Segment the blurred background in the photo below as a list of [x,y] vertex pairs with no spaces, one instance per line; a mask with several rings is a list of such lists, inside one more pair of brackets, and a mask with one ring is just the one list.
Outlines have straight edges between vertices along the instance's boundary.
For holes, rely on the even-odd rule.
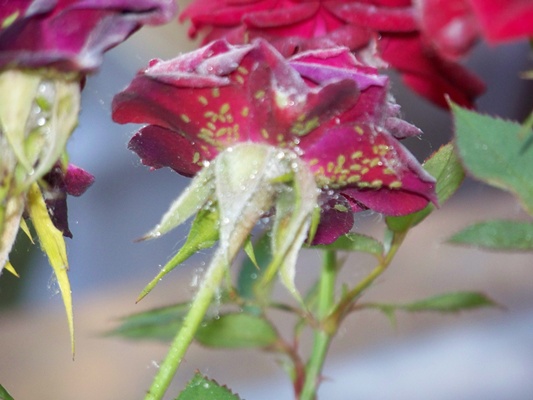
[[[184,241],[187,230],[183,227],[155,241],[139,243],[133,241],[152,227],[189,181],[168,170],[151,171],[140,164],[139,158],[125,148],[136,127],[115,125],[111,120],[111,100],[151,58],[171,58],[194,47],[183,26],[175,22],[161,28],[145,28],[108,54],[99,73],[89,78],[83,94],[81,121],[71,140],[69,150],[72,162],[96,175],[96,183],[80,198],[69,198],[69,216],[74,239],[68,241],[71,281],[75,308],[76,356],[72,362],[67,325],[58,289],[44,255],[21,238],[11,259],[21,276],[20,280],[5,272],[0,278],[0,381],[17,400],[125,400],[142,398],[168,348],[164,343],[130,342],[101,335],[117,325],[117,319],[124,315],[189,299],[194,292],[191,283],[209,258],[209,251],[193,258],[165,278],[147,298],[135,305],[137,294]],[[533,399],[533,259],[531,254],[503,254],[447,245],[446,237],[475,221],[491,218],[526,219],[519,205],[510,195],[468,180],[457,195],[410,234],[390,268],[367,293],[368,301],[405,302],[445,292],[472,289],[486,294],[503,307],[453,315],[399,314],[395,328],[378,312],[361,312],[349,317],[332,347],[320,393],[320,399]],[[196,369],[227,385],[249,400],[292,399],[291,385],[271,355],[255,351],[225,352],[192,346],[170,392],[175,396]],[[533,107],[533,86],[518,75],[532,66],[529,48],[526,42],[495,48],[479,45],[465,62],[488,83],[488,92],[478,101],[480,111],[522,121]],[[448,115],[412,94],[393,76],[393,91],[406,119],[425,131],[423,138],[410,140],[407,145],[422,160],[451,138],[452,127]],[[320,266],[320,253],[306,250],[300,256],[297,285],[305,288],[316,276]],[[354,254],[347,259],[342,278],[353,284],[373,268],[372,258]],[[381,238],[384,223],[378,215],[361,215],[354,229]],[[291,332],[286,321],[282,331]]]

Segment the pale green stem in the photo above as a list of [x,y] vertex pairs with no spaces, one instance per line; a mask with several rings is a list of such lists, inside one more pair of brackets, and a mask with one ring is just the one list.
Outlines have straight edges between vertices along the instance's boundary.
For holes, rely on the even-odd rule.
[[181,328],[171,344],[169,351],[161,366],[144,400],[161,400],[169,386],[183,358],[199,327],[224,276],[227,266],[227,259],[223,253],[219,250],[214,256],[212,261],[201,283],[198,291],[184,320]]
[[335,333],[336,329],[322,324],[325,319],[331,310],[335,302],[335,286],[338,268],[335,251],[326,250],[323,255],[324,259],[319,284],[317,319],[321,322],[319,328],[315,330],[313,342],[313,348],[312,353],[306,368],[306,374],[305,379],[300,396],[300,400],[312,400],[316,398],[316,392],[320,381],[320,377],[330,343]]
[[342,301],[337,305],[335,309],[328,318],[330,321],[328,325],[338,326],[355,301],[367,288],[371,286],[376,279],[387,269],[406,236],[407,232],[400,233],[394,233],[394,234],[390,248],[383,258],[382,258],[377,266],[362,280],[351,290],[344,296]]

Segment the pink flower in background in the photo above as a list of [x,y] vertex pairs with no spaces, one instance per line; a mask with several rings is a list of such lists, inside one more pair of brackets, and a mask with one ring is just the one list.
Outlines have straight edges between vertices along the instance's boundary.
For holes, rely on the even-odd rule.
[[92,72],[100,66],[104,52],[120,43],[145,24],[159,24],[170,21],[177,10],[174,0],[11,0],[3,1],[0,10],[0,69],[11,68],[32,68],[51,67],[63,71]]
[[[379,66],[386,62],[390,67],[399,70],[405,83],[421,95],[441,106],[446,107],[445,95],[450,96],[456,103],[471,107],[476,97],[484,91],[484,85],[479,79],[456,62],[455,58],[468,50],[475,39],[471,31],[468,18],[459,21],[458,26],[462,30],[451,45],[441,38],[434,39],[425,35],[438,29],[435,25],[444,24],[447,18],[462,16],[462,11],[455,6],[463,1],[452,0],[448,2],[431,0],[416,2],[408,0],[343,1],[339,0],[306,1],[286,0],[232,1],[196,0],[182,14],[181,19],[190,19],[192,24],[189,34],[194,37],[201,31],[206,31],[204,43],[223,36],[232,43],[246,43],[256,37],[263,37],[272,42],[285,56],[292,55],[297,51],[343,45],[363,54],[367,63]],[[469,33],[463,38],[463,32]]]
[[192,176],[222,151],[235,144],[246,142],[263,143],[283,149],[291,149],[309,166],[322,193],[322,217],[314,243],[328,243],[350,230],[353,224],[353,212],[370,209],[389,215],[403,215],[419,210],[435,199],[433,178],[428,175],[410,153],[399,143],[398,138],[420,134],[418,129],[399,118],[399,107],[388,98],[388,78],[378,74],[376,69],[363,65],[344,47],[302,52],[287,60],[265,41],[258,40],[246,45],[233,46],[222,40],[168,61],[153,60],[145,70],[139,72],[130,85],[113,99],[113,120],[120,123],[147,123],[131,140],[129,145],[141,158],[143,163],[154,168],[169,167],[186,176]]

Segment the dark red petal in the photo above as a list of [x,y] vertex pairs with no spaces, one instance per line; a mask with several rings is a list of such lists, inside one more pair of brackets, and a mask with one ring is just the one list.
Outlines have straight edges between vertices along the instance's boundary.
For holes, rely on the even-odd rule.
[[66,172],[64,178],[65,187],[66,191],[69,195],[76,196],[80,196],[93,184],[95,179],[93,175],[82,169],[72,164],[69,164]]
[[306,160],[312,170],[317,177],[318,184],[322,187],[345,190],[346,186],[362,190],[371,189],[378,191],[382,189],[393,189],[411,192],[430,200],[436,200],[434,189],[434,179],[428,174],[423,169],[413,156],[394,138],[388,133],[370,125],[356,123],[352,125],[345,125],[331,129],[311,146],[303,148],[304,152],[302,158]]
[[[136,2],[125,0],[92,0],[76,1],[66,0],[50,2],[52,1],[32,1],[28,12],[0,30],[0,68],[7,67],[32,68],[51,67],[64,71],[71,71],[85,73],[92,72],[100,66],[104,52],[120,43],[145,24],[157,24],[166,22],[172,18],[176,10],[176,3],[172,0],[140,0]],[[0,12],[0,20],[6,19],[4,12],[13,11],[11,6],[5,10],[3,6]]]
[[164,167],[169,167],[182,175],[190,177],[196,174],[202,167],[202,162],[213,157],[203,155],[200,149],[187,139],[177,133],[167,129],[152,125],[143,128],[133,136],[128,145],[128,148],[138,154],[143,164],[151,167],[157,169]]
[[425,40],[429,46],[434,46],[437,51],[442,57],[453,60],[463,56],[472,46],[476,40],[479,32],[479,27],[477,22],[473,15],[471,6],[467,0],[424,0],[414,3],[419,7],[421,28]]
[[427,206],[429,202],[428,198],[415,193],[401,190],[388,189],[372,190],[360,190],[349,188],[342,190],[342,194],[351,198],[355,201],[370,209],[388,216],[400,216],[409,214],[420,210]]
[[473,107],[474,100],[484,91],[484,84],[480,79],[458,64],[443,59],[430,49],[424,47],[418,35],[402,35],[388,36],[384,35],[378,44],[382,58],[401,73],[405,82],[421,95],[431,100],[440,106],[447,107],[445,95],[449,96],[454,102],[467,107]]
[[353,226],[354,220],[353,213],[350,205],[347,199],[337,193],[334,197],[330,197],[321,205],[320,222],[312,242],[313,245],[324,244],[329,244],[333,242],[341,236],[349,232]]

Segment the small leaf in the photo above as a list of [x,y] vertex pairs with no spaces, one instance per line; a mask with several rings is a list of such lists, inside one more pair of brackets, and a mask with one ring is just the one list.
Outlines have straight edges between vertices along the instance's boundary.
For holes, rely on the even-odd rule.
[[164,266],[153,280],[143,289],[136,302],[140,301],[149,293],[166,274],[185,261],[200,250],[212,247],[218,239],[219,235],[218,226],[219,228],[219,217],[217,209],[204,209],[199,211],[192,225],[186,241],[175,256],[168,262]]
[[14,400],[13,398],[1,384],[0,387],[0,400]]
[[245,313],[233,313],[223,315],[207,321],[200,327],[196,333],[195,339],[204,346],[219,348],[243,348],[266,347],[275,344],[278,338],[276,331],[270,323],[262,317]]
[[492,250],[502,250],[529,251],[533,250],[533,223],[529,222],[498,220],[486,221],[472,225],[453,235],[448,241],[449,243],[478,246]]
[[340,237],[334,242],[327,245],[317,245],[312,247],[314,248],[328,250],[346,251],[355,252],[363,252],[371,254],[378,258],[382,257],[384,251],[383,244],[374,238],[361,234],[353,233],[349,233]]
[[107,335],[118,336],[129,339],[140,340],[151,340],[170,341],[175,336],[182,324],[183,319],[189,310],[190,303],[181,303],[174,305],[155,309],[135,314],[122,318],[120,326],[107,333]]
[[54,225],[50,217],[41,193],[37,183],[33,183],[30,187],[28,194],[27,206],[31,220],[35,228],[41,247],[48,257],[58,283],[63,300],[67,318],[71,339],[71,345],[72,353],[74,356],[74,331],[71,290],[67,272],[68,270],[68,263],[65,243],[62,233]]
[[219,385],[216,381],[209,379],[197,372],[193,379],[189,381],[186,387],[175,400],[240,400],[239,396],[232,393],[227,387]]
[[533,137],[533,133],[530,128],[524,135],[523,128],[520,124],[480,114],[460,107],[451,102],[451,107],[454,117],[458,151],[465,167],[473,176],[482,181],[491,185],[511,192],[518,197],[527,212],[533,216],[533,181],[530,176],[533,170],[533,147],[530,142],[529,138]]
[[390,317],[395,311],[399,310],[409,312],[434,312],[449,313],[480,308],[487,307],[494,307],[498,305],[483,294],[474,292],[454,292],[439,295],[409,303],[403,304],[388,304],[374,303],[363,305],[366,308],[375,308],[380,310]]
[[426,299],[403,305],[401,308],[406,311],[413,312],[426,311],[449,312],[456,312],[464,310],[497,306],[497,304],[483,294],[474,292],[455,292],[434,296]]
[[255,298],[254,286],[259,281],[267,266],[270,262],[272,257],[271,252],[271,241],[269,235],[265,234],[260,237],[260,238],[253,246],[256,263],[254,263],[250,258],[245,258],[242,263],[237,280],[237,290],[241,298],[248,300],[254,300]]
[[[460,186],[464,178],[464,171],[451,144],[445,144],[423,164],[424,169],[436,179],[436,193],[440,205],[447,201],[457,190]],[[387,226],[394,232],[404,232],[423,221],[435,208],[435,205],[430,204],[423,209],[417,212],[401,217],[386,217]]]

